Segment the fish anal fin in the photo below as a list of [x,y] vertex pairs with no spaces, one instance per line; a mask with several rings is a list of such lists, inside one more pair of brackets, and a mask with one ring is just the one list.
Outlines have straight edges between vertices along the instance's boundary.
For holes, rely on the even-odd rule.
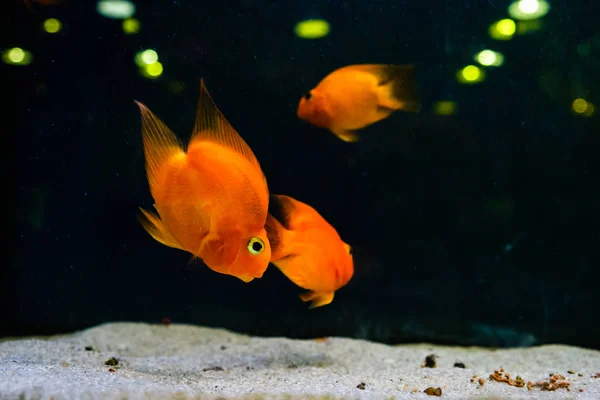
[[147,106],[138,101],[134,100],[140,109],[142,122],[142,135],[146,166],[146,170],[151,190],[154,193],[157,183],[158,176],[162,166],[174,157],[186,157],[180,142],[174,133],[157,117],[152,112]]
[[420,99],[418,94],[415,70],[413,65],[381,65],[381,71],[378,76],[380,80],[378,88],[378,105],[393,110],[401,110],[409,112],[418,112],[421,107]]
[[252,165],[259,170],[264,179],[259,162],[250,147],[230,124],[222,113],[218,108],[205,86],[204,79],[200,79],[200,91],[198,100],[194,130],[188,147],[192,146],[194,142],[201,141],[206,141],[213,142],[233,150],[244,157]]
[[312,301],[309,309],[315,308],[327,305],[333,301],[334,297],[334,292],[314,292],[310,291],[312,292],[307,292],[299,295],[300,299],[304,302]]
[[158,215],[144,209],[140,208],[142,215],[138,215],[138,220],[145,230],[157,241],[166,246],[178,249],[183,250],[182,246],[178,242],[165,227]]
[[337,130],[331,132],[340,139],[347,143],[353,143],[358,142],[360,141],[360,137],[357,132],[352,131]]

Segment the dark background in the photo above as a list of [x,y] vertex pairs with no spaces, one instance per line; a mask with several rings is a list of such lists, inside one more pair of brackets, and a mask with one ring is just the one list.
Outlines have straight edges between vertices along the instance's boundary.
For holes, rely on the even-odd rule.
[[[104,18],[95,11],[95,2],[70,1],[54,7],[36,7],[33,13],[20,2],[3,16],[2,49],[19,46],[34,53],[30,66],[1,65],[9,114],[3,132],[7,167],[8,260],[0,266],[0,336],[62,333],[112,321],[178,322],[223,327],[248,334],[305,338],[337,335],[393,343],[418,341],[505,346],[562,343],[600,348],[599,294],[600,246],[600,118],[576,115],[570,110],[573,99],[583,97],[600,105],[600,4],[580,1],[552,1],[541,30],[506,41],[493,41],[486,32],[490,23],[507,16],[508,1],[396,1],[138,1],[136,16],[142,24],[138,35],[124,36],[120,21]],[[273,267],[250,284],[212,272],[203,265],[189,264],[190,254],[165,247],[152,239],[135,220],[139,205],[150,209],[152,202],[144,172],[139,111],[132,99],[141,100],[185,141],[191,133],[201,76],[220,109],[255,151],[273,193],[284,193],[314,206],[355,249],[355,276],[329,306],[311,310],[296,297],[302,292]],[[399,112],[361,132],[362,142],[350,145],[295,117],[298,98],[332,70],[353,63],[416,63],[424,110],[416,115]],[[505,65],[487,70],[487,80],[477,85],[460,85],[454,74],[480,50],[490,47],[505,54]],[[136,51],[154,47],[165,69],[161,78],[153,82],[141,76],[133,60]],[[312,16],[330,21],[331,35],[317,41],[295,38],[293,24]],[[456,100],[460,111],[454,116],[435,116],[431,105],[438,100]],[[47,17],[59,18],[65,26],[57,35],[47,35],[40,26]],[[589,56],[581,57],[576,48],[589,43]],[[182,93],[172,91],[173,83],[184,84]]]

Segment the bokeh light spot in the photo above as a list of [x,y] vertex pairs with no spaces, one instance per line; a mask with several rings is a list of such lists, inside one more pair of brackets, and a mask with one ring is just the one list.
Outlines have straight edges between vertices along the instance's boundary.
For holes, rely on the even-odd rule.
[[509,5],[508,10],[509,17],[519,20],[531,20],[540,18],[546,15],[550,11],[550,6],[548,2],[544,0],[518,0],[520,1],[515,1]]
[[133,18],[128,18],[123,21],[122,27],[125,34],[135,34],[139,32],[141,25],[140,23],[137,19]]
[[537,0],[521,0],[516,4],[518,4],[518,8],[524,13],[528,14],[532,14],[536,13],[539,9],[540,8],[539,1]]
[[514,21],[510,19],[504,19],[497,22],[496,26],[498,31],[503,35],[510,36],[514,34],[516,30],[516,25]]
[[588,107],[588,102],[582,98],[576,98],[572,103],[572,107],[573,111],[579,114],[581,114],[585,113]]
[[160,62],[156,62],[154,63],[146,66],[145,69],[147,76],[151,78],[157,78],[162,75],[163,71],[163,67],[161,63]]
[[453,101],[446,100],[444,101],[439,101],[435,103],[434,104],[434,108],[433,110],[435,114],[440,115],[451,115],[456,114],[457,110],[457,103]]
[[149,49],[142,52],[141,58],[144,63],[149,65],[157,62],[158,60],[158,54],[153,50]]
[[489,29],[489,33],[491,37],[497,40],[510,40],[516,32],[516,23],[511,19],[502,19],[491,25]]
[[124,19],[129,18],[133,16],[136,10],[135,6],[132,2],[125,0],[100,0],[97,4],[97,12],[103,16],[108,18],[115,19]]
[[492,66],[496,67],[502,65],[504,61],[504,57],[501,53],[491,50],[487,49],[478,53],[475,57],[475,61],[484,66]]
[[457,79],[460,83],[471,84],[477,83],[483,81],[485,77],[484,71],[480,68],[474,65],[468,65],[463,68],[457,72]]
[[148,65],[147,70],[148,74],[155,77],[159,76],[162,74],[163,70],[162,64],[158,62]]
[[145,67],[146,66],[157,62],[158,60],[158,56],[157,52],[151,49],[146,49],[148,50],[141,51],[137,53],[136,52],[135,59],[134,59],[136,64],[141,67]]
[[44,21],[43,26],[44,30],[47,32],[52,34],[57,33],[61,30],[62,26],[62,24],[58,19],[54,18],[49,18]]
[[3,51],[2,55],[2,59],[4,63],[14,65],[29,65],[32,61],[32,54],[28,51],[18,47],[7,49],[7,50]]
[[320,19],[309,19],[297,23],[294,29],[297,36],[306,39],[315,39],[325,37],[330,31],[330,26],[328,22],[324,20]]

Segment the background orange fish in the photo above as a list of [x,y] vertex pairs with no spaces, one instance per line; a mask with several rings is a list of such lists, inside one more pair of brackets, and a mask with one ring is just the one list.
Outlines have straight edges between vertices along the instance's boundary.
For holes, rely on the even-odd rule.
[[201,85],[194,131],[185,152],[175,135],[144,105],[136,101],[141,110],[143,142],[148,180],[158,215],[144,209],[139,221],[152,237],[164,245],[187,251],[200,258],[214,271],[235,276],[245,282],[262,277],[271,257],[271,250],[264,226],[267,216],[269,197],[266,179],[253,152],[217,108],[201,79]]
[[334,71],[328,75],[314,88],[305,94],[300,100],[297,111],[298,117],[316,126],[328,129],[339,138],[347,142],[355,142],[360,139],[354,130],[360,129],[385,118],[395,111],[400,110],[415,112],[420,111],[420,101],[417,91],[414,69],[413,65],[368,64],[346,66]]
[[347,284],[353,275],[354,270],[351,247],[342,240],[337,232],[315,209],[308,205],[285,195],[271,195],[269,211],[266,228],[272,248],[271,262],[289,279],[297,285],[310,291],[299,296],[305,302],[312,301],[310,308],[327,305],[333,300],[335,291]]

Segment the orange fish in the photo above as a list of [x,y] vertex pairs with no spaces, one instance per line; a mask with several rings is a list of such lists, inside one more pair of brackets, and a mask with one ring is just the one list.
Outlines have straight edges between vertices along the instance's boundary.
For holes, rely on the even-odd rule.
[[144,105],[136,100],[141,112],[143,141],[148,181],[158,214],[142,209],[139,219],[142,225],[155,240],[167,246],[183,250],[202,260],[211,269],[219,273],[235,276],[245,282],[262,277],[271,257],[271,249],[264,226],[267,218],[269,198],[267,183],[258,161],[250,148],[229,123],[214,103],[201,79],[195,127],[185,152],[176,136]]
[[354,271],[351,247],[342,240],[337,232],[315,209],[308,205],[285,195],[271,195],[266,227],[268,237],[272,247],[271,262],[289,279],[297,285],[310,291],[300,295],[301,300],[305,302],[312,301],[310,308],[323,306],[332,302],[335,291],[346,285],[352,277]]
[[395,111],[400,110],[411,112],[416,112],[420,110],[420,100],[418,95],[414,69],[413,65],[365,64],[363,65],[352,65],[340,68],[327,75],[316,87],[306,93],[300,100],[297,111],[297,117],[316,126],[330,130],[335,135],[346,142],[355,142],[359,140],[358,134],[354,131],[386,118]]

